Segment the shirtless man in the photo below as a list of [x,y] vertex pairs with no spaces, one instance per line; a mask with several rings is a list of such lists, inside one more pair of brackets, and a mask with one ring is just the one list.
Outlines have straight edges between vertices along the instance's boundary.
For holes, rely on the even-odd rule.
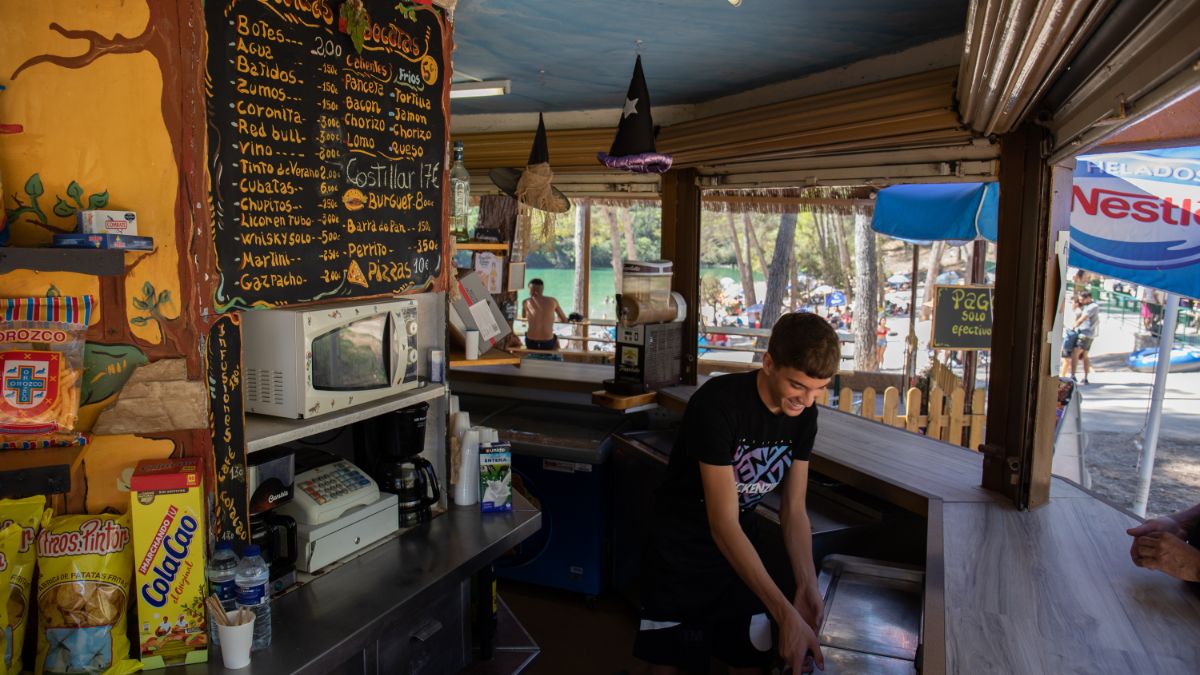
[[562,322],[566,322],[567,318],[555,297],[543,296],[544,286],[543,280],[535,278],[528,283],[529,296],[522,304],[521,318],[528,320],[525,342],[528,349],[553,350],[558,348],[557,336],[553,332],[555,318]]

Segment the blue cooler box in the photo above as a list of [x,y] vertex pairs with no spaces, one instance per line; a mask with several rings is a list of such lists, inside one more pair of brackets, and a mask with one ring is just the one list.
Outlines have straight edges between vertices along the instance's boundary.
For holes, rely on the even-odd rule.
[[514,487],[542,511],[542,529],[496,561],[496,574],[500,577],[596,596],[603,590],[608,539],[607,501],[609,489],[609,469],[607,465],[613,434],[627,422],[624,416],[603,411],[535,403],[520,403],[487,417],[481,424],[497,429],[502,440],[511,441],[513,451]]

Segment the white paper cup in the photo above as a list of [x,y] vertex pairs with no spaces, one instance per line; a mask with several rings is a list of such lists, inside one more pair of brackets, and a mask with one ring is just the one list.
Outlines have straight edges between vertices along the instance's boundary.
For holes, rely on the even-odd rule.
[[240,610],[229,617],[234,620],[244,619],[247,613],[250,620],[244,624],[229,626],[218,624],[217,627],[223,664],[226,669],[239,669],[248,666],[251,660],[251,650],[255,617],[254,613],[248,610]]
[[465,330],[465,356],[467,360],[477,360],[479,357],[479,332],[476,330]]

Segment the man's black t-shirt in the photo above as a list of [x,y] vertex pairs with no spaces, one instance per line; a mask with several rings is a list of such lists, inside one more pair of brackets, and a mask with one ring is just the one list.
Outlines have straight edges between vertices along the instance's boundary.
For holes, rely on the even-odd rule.
[[[647,599],[645,608],[653,614],[684,614],[699,610],[731,583],[740,581],[711,538],[698,463],[733,466],[742,515],[746,516],[767,493],[779,487],[793,461],[808,461],[817,431],[817,409],[812,406],[796,417],[772,413],[761,400],[757,387],[758,371],[715,377],[698,389],[689,402],[669,462],[666,476],[656,496],[655,524],[647,560],[649,580],[655,589]],[[742,517],[743,528],[748,529],[750,517]]]

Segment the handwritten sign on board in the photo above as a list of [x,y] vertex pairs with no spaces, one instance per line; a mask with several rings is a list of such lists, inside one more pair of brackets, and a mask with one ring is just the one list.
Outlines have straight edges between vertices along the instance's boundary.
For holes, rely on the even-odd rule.
[[938,349],[977,350],[986,350],[991,348],[992,320],[992,286],[934,286],[935,292],[930,347]]
[[292,304],[330,298],[375,296],[428,289],[443,271],[442,230],[447,143],[446,24],[441,10],[428,7],[394,9],[391,2],[372,4],[362,54],[356,52],[348,35],[340,30],[336,3],[325,0],[286,2],[278,0],[227,0],[205,4],[208,40],[209,165],[214,219],[212,227],[219,276],[213,298],[217,310]]
[[213,522],[210,528],[215,540],[249,543],[247,465],[246,449],[244,435],[245,421],[242,382],[242,359],[240,315],[233,313],[218,317],[209,332],[206,349],[206,376],[209,398],[210,427],[214,454],[213,468],[215,504]]

